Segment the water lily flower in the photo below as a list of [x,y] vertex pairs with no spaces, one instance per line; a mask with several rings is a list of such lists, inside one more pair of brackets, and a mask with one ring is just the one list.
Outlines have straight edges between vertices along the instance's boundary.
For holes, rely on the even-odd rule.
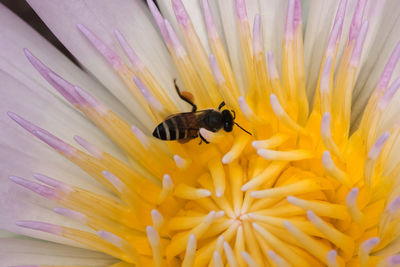
[[[30,5],[79,62],[79,68],[4,7],[0,5],[0,78],[1,82],[0,219],[0,260],[1,266],[51,267],[62,266],[186,266],[396,266],[400,264],[400,158],[398,154],[400,127],[398,100],[400,84],[398,64],[400,57],[400,7],[397,0],[267,1],[245,0],[160,0],[157,7],[153,1],[125,0],[64,1],[60,0],[27,0]],[[152,136],[153,129],[170,115],[190,111],[191,107],[179,97],[174,86],[175,79],[186,99],[195,103],[199,110],[215,109],[224,101],[223,109],[235,114],[233,132],[198,127],[190,137],[182,122],[164,126],[167,140],[178,134],[190,142],[162,141]],[[197,133],[211,144],[200,143]]]

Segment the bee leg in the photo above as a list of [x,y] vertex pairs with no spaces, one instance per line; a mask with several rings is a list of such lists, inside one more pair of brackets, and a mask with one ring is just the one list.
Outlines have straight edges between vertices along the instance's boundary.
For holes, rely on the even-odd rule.
[[218,110],[222,110],[220,109],[225,106],[225,102],[223,100],[218,107]]
[[174,79],[174,82],[175,88],[179,97],[184,101],[191,105],[192,107],[192,111],[190,112],[196,112],[197,108],[197,106],[191,101],[187,98],[181,94],[180,90],[176,82],[176,79]]
[[199,142],[199,146],[203,141],[207,144],[211,143],[205,139],[200,133],[199,135],[201,139],[200,144]]

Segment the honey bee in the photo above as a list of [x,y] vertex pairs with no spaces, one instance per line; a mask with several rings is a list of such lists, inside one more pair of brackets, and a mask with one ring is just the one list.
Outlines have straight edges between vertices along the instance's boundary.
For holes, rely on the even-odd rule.
[[192,111],[175,114],[168,117],[154,129],[153,136],[162,140],[177,140],[181,143],[185,143],[198,137],[207,144],[210,143],[200,134],[200,128],[204,128],[212,132],[217,132],[222,129],[226,132],[231,132],[234,124],[251,136],[251,133],[247,131],[234,121],[236,117],[234,110],[220,110],[225,106],[225,102],[221,102],[217,109],[206,109],[197,111],[197,106],[187,97],[181,93],[179,88],[176,83],[176,79],[174,79],[175,88],[179,97],[192,106]]

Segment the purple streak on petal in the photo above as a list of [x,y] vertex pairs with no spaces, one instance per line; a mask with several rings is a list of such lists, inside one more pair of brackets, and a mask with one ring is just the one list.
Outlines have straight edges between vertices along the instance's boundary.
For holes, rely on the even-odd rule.
[[58,75],[53,72],[49,72],[48,75],[53,85],[72,105],[78,104],[77,95],[74,89],[74,85],[70,83]]
[[57,235],[61,235],[63,231],[62,228],[62,227],[55,225],[47,223],[34,221],[18,221],[17,220],[16,225],[21,227],[45,232],[50,233]]
[[355,205],[356,203],[357,198],[359,191],[360,190],[356,187],[352,188],[349,192],[346,197],[346,204],[349,206]]
[[384,145],[389,137],[390,137],[390,133],[388,132],[384,132],[375,142],[370,149],[368,153],[368,158],[372,159],[373,160],[377,160],[379,156]]
[[9,267],[42,267],[38,265],[15,265],[13,266],[6,266]]
[[294,13],[295,5],[295,0],[289,0],[288,4],[286,17],[285,32],[285,37],[286,39],[290,39],[293,38],[294,29],[293,28]]
[[349,38],[348,42],[349,44],[357,39],[358,34],[359,34],[362,23],[363,16],[366,5],[367,0],[359,0],[356,7],[350,27]]
[[103,172],[102,170],[102,174],[118,191],[118,192],[122,193],[122,190],[123,192],[125,186],[123,182],[117,177],[115,175],[108,171],[104,170]]
[[54,212],[63,216],[70,218],[79,222],[83,224],[86,224],[87,220],[87,216],[84,214],[70,209],[61,207],[56,207],[58,208],[54,208]]
[[245,0],[236,0],[236,14],[239,20],[247,20],[247,12],[246,7]]
[[380,239],[378,237],[374,237],[369,239],[361,243],[361,249],[367,253],[369,254],[372,249],[380,242]]
[[214,40],[218,38],[219,37],[214,21],[211,11],[208,1],[209,0],[202,0],[203,13],[204,15],[207,28],[208,36],[211,40]]
[[151,143],[149,139],[148,136],[147,136],[137,127],[133,125],[132,124],[131,129],[135,136],[145,148],[150,148],[148,147],[152,144]]
[[26,130],[30,132],[30,133],[35,135],[35,131],[39,130],[40,128],[27,121],[18,115],[14,113],[9,111],[8,113],[7,111],[8,116],[22,127]]
[[100,115],[104,115],[108,112],[108,108],[103,105],[99,102],[91,95],[88,92],[77,86],[74,86],[75,91],[78,97],[79,103],[82,105],[87,105],[95,109]]
[[83,147],[93,156],[99,159],[100,158],[103,156],[103,151],[102,151],[86,140],[79,136],[74,136],[74,140]]
[[335,250],[331,250],[327,253],[326,257],[328,262],[328,264],[332,262],[335,263],[337,263],[337,251]]
[[62,182],[50,177],[46,176],[42,174],[34,174],[33,176],[39,181],[47,185],[51,186],[60,190],[64,193],[67,194],[68,194],[75,190],[70,186]]
[[327,54],[333,55],[335,52],[336,46],[339,42],[341,37],[344,20],[346,12],[347,2],[347,0],[341,0],[339,4],[337,12],[335,18],[333,28],[332,28],[328,42],[327,49]]
[[133,79],[136,85],[149,105],[156,110],[160,112],[163,112],[165,109],[163,105],[159,102],[157,98],[155,98],[152,94],[137,76],[134,76]]
[[350,62],[350,64],[353,64],[353,66],[358,66],[361,56],[364,45],[364,42],[366,38],[368,32],[368,28],[369,24],[368,21],[365,21],[362,25],[358,35],[356,41],[351,57]]
[[175,15],[178,22],[182,27],[186,30],[191,23],[190,17],[189,16],[181,0],[172,0],[172,4]]
[[225,79],[220,69],[217,61],[214,55],[212,53],[209,57],[210,64],[213,74],[215,80],[217,84],[223,84],[225,81]]
[[298,26],[302,23],[302,9],[300,0],[295,0],[294,12],[293,19],[293,28],[296,32]]
[[129,44],[125,38],[120,31],[116,30],[115,29],[114,33],[116,37],[119,42],[125,53],[128,57],[133,66],[133,70],[136,71],[144,68],[144,64],[143,63]]
[[75,149],[74,149],[60,139],[59,139],[45,130],[33,124],[14,113],[12,112],[7,112],[8,116],[26,130],[49,145],[55,149],[64,153],[67,155],[71,155],[74,153]]
[[390,102],[395,94],[398,90],[400,87],[400,78],[397,78],[385,92],[381,98],[378,103],[378,108],[382,110],[384,110]]
[[388,266],[396,266],[400,264],[400,254],[398,254],[388,257],[387,257],[386,261],[387,259]]
[[30,62],[47,81],[64,97],[71,103],[74,104],[76,101],[74,97],[74,94],[70,87],[74,86],[62,78],[61,77],[51,70],[32,54],[28,49],[24,49],[24,52],[26,56]]
[[102,238],[109,242],[118,247],[121,247],[124,242],[122,238],[110,232],[101,230],[99,232],[98,230],[98,235]]
[[55,189],[33,182],[26,179],[14,176],[10,176],[9,179],[15,183],[28,189],[46,198],[54,200],[59,199],[59,197],[56,192]]
[[255,55],[261,52],[262,52],[262,47],[261,32],[261,28],[260,15],[258,14],[256,14],[254,18],[253,33],[253,52]]
[[279,79],[279,76],[276,65],[273,53],[272,51],[268,51],[267,54],[268,69],[267,70],[269,75],[271,79]]
[[147,0],[147,3],[152,14],[157,24],[165,42],[166,42],[167,46],[169,46],[171,41],[170,40],[169,36],[168,31],[165,24],[164,19],[159,11],[157,7],[154,3],[153,0]]
[[87,28],[81,24],[76,25],[80,31],[103,56],[113,68],[117,70],[122,68],[122,62],[119,56],[108,46],[96,35],[91,31]]
[[67,156],[72,156],[76,150],[72,147],[60,139],[44,130],[38,130],[36,131],[35,132],[35,136],[36,136],[41,140],[50,146],[54,149],[60,152],[61,152]]
[[400,196],[398,196],[387,205],[386,210],[387,210],[392,214],[393,214],[400,210]]
[[58,188],[61,187],[65,186],[65,184],[57,180],[41,174],[34,174],[34,177],[39,181],[47,185]]
[[380,79],[378,83],[377,89],[380,90],[385,90],[387,87],[390,80],[392,76],[392,74],[400,58],[400,41],[396,46],[391,55],[384,69]]
[[177,36],[175,32],[175,31],[171,25],[168,20],[165,19],[164,21],[166,28],[168,32],[169,38],[177,56],[180,57],[182,57],[186,55],[186,52],[180,41]]
[[320,88],[321,92],[329,92],[330,86],[330,76],[332,65],[332,58],[328,57],[325,61],[321,75],[320,84]]

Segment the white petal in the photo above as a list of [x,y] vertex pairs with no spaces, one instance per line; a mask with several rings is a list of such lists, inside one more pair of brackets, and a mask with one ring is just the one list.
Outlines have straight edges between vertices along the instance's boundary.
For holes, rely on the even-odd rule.
[[[245,73],[243,68],[242,57],[240,47],[238,31],[236,20],[235,0],[227,0],[225,1],[217,1],[219,6],[219,11],[222,23],[225,40],[228,47],[227,51],[232,65],[232,67],[240,89],[242,93],[246,92],[247,90]],[[248,0],[246,2],[247,14],[251,30],[255,15],[260,12],[259,6],[257,0]]]
[[22,115],[52,132],[61,138],[72,143],[72,138],[74,134],[80,135],[111,150],[112,154],[119,154],[114,145],[92,124],[79,114],[52,95],[45,91],[40,95],[0,70],[0,79],[2,83],[0,87],[1,96],[0,101],[0,185],[0,228],[12,232],[22,233],[53,240],[61,240],[35,231],[23,230],[15,225],[16,220],[39,220],[57,224],[64,224],[65,218],[53,213],[50,202],[10,182],[7,176],[14,175],[30,178],[34,172],[39,172],[98,193],[108,195],[100,185],[76,166],[35,138],[20,127],[7,116],[6,111],[11,110]]
[[[305,34],[304,39],[304,55],[306,74],[306,85],[308,98],[312,99],[315,90],[323,56],[324,55],[328,39],[339,1],[339,0],[326,1],[310,0]],[[352,3],[357,1],[348,1]],[[351,17],[349,16],[345,18]]]
[[42,61],[57,73],[72,83],[80,86],[95,96],[100,101],[128,120],[132,121],[132,116],[124,106],[103,86],[81,70],[54,47],[50,44],[34,30],[19,18],[2,5],[0,3],[0,30],[6,38],[2,38],[0,44],[0,69],[7,73],[40,94],[46,94],[45,90],[59,96],[54,89],[38,72],[29,62],[23,52],[23,48],[27,48]]
[[[358,77],[354,92],[352,121],[356,124],[361,118],[362,112],[371,93],[375,88],[381,76],[383,69],[395,46],[400,40],[400,21],[397,19],[400,14],[400,8],[397,1],[387,0],[380,17],[381,21],[377,21],[373,32],[369,32],[373,36],[373,40],[366,40],[369,41],[368,45],[363,56],[363,64]],[[389,86],[400,74],[400,64],[398,64],[393,74]],[[398,108],[398,104],[389,112],[385,114],[396,116],[394,112]]]
[[76,25],[80,23],[92,31],[112,49],[122,57],[123,53],[114,35],[113,30],[117,29],[123,34],[142,60],[149,68],[161,84],[174,96],[173,79],[177,75],[160,36],[151,21],[149,13],[143,2],[138,0],[127,1],[123,0],[110,1],[106,0],[73,1],[53,0],[28,0],[30,5],[66,47],[86,69],[90,72],[120,100],[134,114],[141,114],[142,110],[133,96],[112,69],[88,41],[79,31]]
[[110,265],[115,262],[115,259],[101,253],[57,244],[43,241],[25,238],[2,238],[0,241],[0,260],[1,266],[32,265],[73,265],[96,266],[105,266]]
[[284,35],[284,30],[286,19],[286,13],[287,5],[288,1],[276,0],[272,0],[270,1],[260,1],[261,16],[262,22],[263,35],[264,43],[264,52],[268,51],[272,51],[276,61],[278,71],[281,72],[281,64],[282,42]]
[[[196,0],[182,0],[186,10],[190,17],[198,35],[204,47],[209,54],[210,50],[208,43],[207,33],[203,17],[202,11],[202,7],[200,1]],[[169,20],[169,22],[173,25],[175,29],[179,29],[179,25],[175,16],[172,5],[172,1],[157,1],[157,2],[164,17]],[[179,36],[181,36],[180,30],[176,30]]]

